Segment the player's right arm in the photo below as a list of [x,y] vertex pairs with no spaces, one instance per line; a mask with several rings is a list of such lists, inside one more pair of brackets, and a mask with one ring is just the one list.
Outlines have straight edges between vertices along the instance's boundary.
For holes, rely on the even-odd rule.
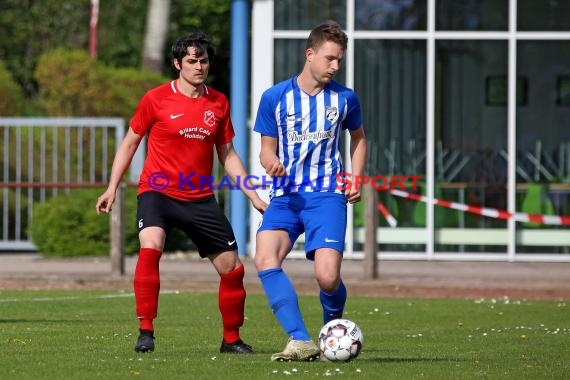
[[286,175],[286,170],[284,166],[279,159],[276,154],[277,148],[277,138],[271,137],[266,135],[262,135],[261,139],[260,162],[266,172],[266,174],[272,177],[281,177]]
[[129,128],[126,135],[121,144],[115,156],[112,166],[111,173],[107,190],[98,198],[96,205],[96,213],[104,212],[108,213],[110,211],[115,200],[116,191],[124,175],[127,170],[138,147],[143,137],[134,132],[132,128]]
[[263,93],[259,105],[253,130],[261,135],[261,147],[259,155],[260,163],[265,170],[267,175],[274,177],[280,177],[286,175],[286,170],[284,166],[280,161],[277,155],[278,141],[278,126],[275,117],[276,102],[278,102],[278,96],[275,94],[280,92],[274,86]]

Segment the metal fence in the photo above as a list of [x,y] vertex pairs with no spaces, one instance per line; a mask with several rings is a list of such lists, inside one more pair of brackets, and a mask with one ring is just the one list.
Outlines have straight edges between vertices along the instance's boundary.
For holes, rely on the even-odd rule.
[[[36,250],[27,233],[27,227],[32,217],[35,204],[44,202],[51,197],[69,193],[71,189],[105,187],[108,179],[112,161],[116,150],[123,138],[125,123],[122,118],[0,118],[0,154],[2,175],[1,192],[0,250]],[[136,169],[142,165],[141,157],[135,157],[133,165]]]

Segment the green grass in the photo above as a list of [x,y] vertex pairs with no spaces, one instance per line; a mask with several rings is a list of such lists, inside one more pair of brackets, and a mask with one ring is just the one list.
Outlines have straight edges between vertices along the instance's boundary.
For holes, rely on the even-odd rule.
[[[155,353],[140,355],[133,352],[137,326],[132,295],[123,293],[72,291],[0,291],[0,357],[1,379],[223,379],[312,378],[331,377],[353,379],[472,379],[489,378],[512,379],[561,379],[570,377],[570,325],[568,303],[562,302],[500,300],[426,299],[350,297],[348,302],[345,317],[359,323],[366,338],[361,356],[349,363],[274,363],[269,360],[271,354],[282,349],[287,339],[274,319],[262,294],[248,295],[246,310],[247,319],[241,336],[256,349],[257,354],[249,356],[223,355],[218,352],[221,336],[221,325],[215,294],[163,293],[160,299],[160,315],[155,324],[157,335]],[[300,301],[308,327],[315,336],[321,327],[321,312],[317,297],[301,297]]]

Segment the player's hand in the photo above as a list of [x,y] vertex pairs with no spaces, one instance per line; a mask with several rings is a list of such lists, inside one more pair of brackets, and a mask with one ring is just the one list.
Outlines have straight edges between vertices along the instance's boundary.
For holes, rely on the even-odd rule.
[[264,214],[264,213],[268,206],[269,205],[260,198],[258,198],[253,200],[252,199],[252,204],[256,210],[262,214]]
[[286,170],[284,166],[277,157],[271,164],[266,167],[266,174],[272,177],[281,177],[286,175]]
[[348,188],[345,193],[345,196],[348,202],[352,204],[359,202],[361,200],[361,196],[360,189],[355,189],[354,185],[353,187]]
[[108,190],[100,196],[97,201],[96,206],[96,211],[98,215],[102,212],[109,213],[112,209],[112,205],[114,204],[115,198],[115,193],[111,191]]

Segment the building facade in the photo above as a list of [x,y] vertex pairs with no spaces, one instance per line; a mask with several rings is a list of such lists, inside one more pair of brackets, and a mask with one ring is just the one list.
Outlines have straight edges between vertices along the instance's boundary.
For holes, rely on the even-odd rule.
[[[254,118],[262,91],[300,71],[304,61],[304,45],[309,32],[315,25],[330,19],[337,21],[348,34],[349,43],[342,70],[335,79],[358,92],[362,105],[364,126],[369,143],[368,174],[390,179],[396,176],[421,176],[415,189],[409,180],[400,196],[382,190],[378,192],[379,200],[399,224],[391,228],[383,214],[379,213],[378,252],[380,258],[409,259],[540,261],[570,261],[570,219],[552,216],[570,216],[570,1],[494,0],[253,0],[252,17],[251,114]],[[363,210],[361,204],[350,208],[345,257],[361,257],[363,244]],[[251,135],[250,162],[256,175],[264,173],[258,162],[259,136]],[[406,198],[406,193],[426,195],[427,199],[454,202],[450,208]],[[257,226],[260,217],[252,211],[250,226]],[[303,242],[294,247],[297,254],[303,254]],[[250,242],[255,242],[255,228],[250,229]],[[529,215],[536,215],[531,222],[525,221]],[[470,206],[470,212],[458,210]]]

